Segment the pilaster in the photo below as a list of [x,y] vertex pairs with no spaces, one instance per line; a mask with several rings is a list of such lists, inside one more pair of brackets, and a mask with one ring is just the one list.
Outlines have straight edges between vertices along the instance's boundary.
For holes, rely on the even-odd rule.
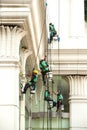
[[[32,53],[33,52],[25,48],[22,48],[20,51],[20,73],[21,73],[20,77],[20,81],[24,88],[26,81],[27,83],[26,78],[26,70],[25,69],[26,65],[26,61],[29,55],[30,56]],[[20,130],[25,130],[25,94],[22,94],[21,96],[21,100],[20,105],[21,103],[20,114],[21,112],[20,119]],[[22,89],[23,89],[23,88],[22,87]]]
[[86,130],[87,128],[87,124],[86,119],[87,121],[87,116],[84,115],[87,115],[87,76],[81,75],[76,75],[74,76],[68,76],[69,81],[70,85],[70,95],[69,99],[70,109],[70,130]]
[[[3,122],[0,125],[0,129],[4,130],[8,129],[9,130],[19,130],[19,48],[21,40],[25,34],[25,30],[24,32],[22,29],[15,26],[15,27],[4,26],[0,26],[0,87],[1,85],[0,92],[0,122]],[[9,121],[8,119],[9,116]]]

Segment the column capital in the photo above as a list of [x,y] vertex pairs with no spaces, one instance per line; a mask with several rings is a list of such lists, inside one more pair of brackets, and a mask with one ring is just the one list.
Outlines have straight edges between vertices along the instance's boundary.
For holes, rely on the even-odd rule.
[[26,32],[22,29],[16,26],[0,26],[0,44],[1,42],[0,49],[0,60],[3,61],[1,60],[6,61],[15,61],[13,60],[18,61],[19,61],[19,48],[21,39],[25,36]]
[[71,76],[67,76],[69,80],[70,88],[70,98],[77,99],[77,98],[80,99],[86,99],[87,101],[87,76],[83,75],[69,75]]
[[85,115],[87,115],[87,76],[85,75],[72,75],[68,76],[68,77],[70,85],[70,95],[69,100],[70,108],[69,106],[70,112],[70,130],[86,130],[87,128],[87,123],[85,121],[87,118],[85,118]]

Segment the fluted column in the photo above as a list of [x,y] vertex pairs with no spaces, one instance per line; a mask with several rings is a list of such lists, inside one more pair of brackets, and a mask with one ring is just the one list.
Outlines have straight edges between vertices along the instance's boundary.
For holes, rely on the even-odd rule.
[[22,29],[17,27],[18,26],[13,27],[5,26],[7,27],[1,26],[0,27],[0,59],[7,59],[12,60],[12,59],[17,61],[18,59],[19,61],[19,48],[20,42],[22,38],[25,34],[25,33]]
[[87,128],[87,123],[86,119],[87,121],[87,115],[86,117],[87,113],[87,76],[81,76],[77,75],[79,76],[68,76],[69,81],[70,85],[70,95],[69,99],[70,109],[70,130],[86,130]]
[[[29,55],[30,56],[32,53],[33,52],[25,48],[22,48],[20,51],[20,71],[22,75],[20,80],[21,80],[22,85],[25,86],[26,81],[27,83],[26,78],[26,74],[25,76],[26,73],[26,69],[25,71],[26,65],[26,61]],[[21,106],[20,112],[21,110],[20,114],[21,112],[20,118],[21,116],[20,121],[20,130],[25,130],[25,94],[22,94],[21,97],[21,104],[20,102]]]
[[0,26],[0,87],[0,121],[0,129],[3,130],[19,130],[19,48],[21,40],[25,34],[25,30],[24,32],[21,28],[16,27],[2,26]]

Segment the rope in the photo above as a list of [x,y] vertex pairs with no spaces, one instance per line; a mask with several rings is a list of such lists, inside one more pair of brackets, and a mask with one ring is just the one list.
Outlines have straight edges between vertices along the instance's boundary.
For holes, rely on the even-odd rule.
[[51,49],[51,43],[50,46],[50,70],[52,73],[52,65],[51,67],[52,61],[52,57],[51,52],[52,54]]
[[48,108],[48,101],[47,103],[47,130],[48,130],[49,126],[48,122],[49,124],[49,118],[48,113],[49,115]]
[[29,115],[29,129],[31,130],[32,128],[32,95],[30,95],[29,100],[30,98],[29,102],[30,100],[30,104]]
[[[60,32],[60,0],[58,0],[58,20],[59,18],[58,25],[59,28],[58,33],[58,81],[57,92],[60,86],[60,43],[59,45],[60,40],[59,36]],[[59,111],[58,112],[58,116],[57,114],[58,118],[57,116],[58,122],[58,129],[62,130],[62,116],[61,107]]]
[[[45,117],[45,100],[44,100],[43,130],[44,130],[44,117]],[[47,103],[47,130],[48,130],[48,103]],[[48,80],[47,80],[47,77],[46,80],[47,80],[46,84],[47,83],[45,87],[45,91],[46,89],[49,89],[48,85],[49,86]],[[46,49],[47,49],[47,54],[46,54],[46,57],[48,55],[48,43],[45,49],[45,53],[46,53]],[[47,7],[45,9],[47,14]],[[48,57],[47,57],[47,62],[48,62]],[[43,91],[42,89],[41,91]],[[47,3],[46,3],[47,4]],[[46,6],[47,6],[47,5]],[[46,19],[45,19],[46,20]],[[42,93],[42,92],[41,92]],[[42,95],[42,94],[41,95]]]
[[52,109],[49,110],[49,114],[50,124],[50,130],[52,130]]
[[[60,71],[60,52],[59,39],[58,41],[58,77],[59,79]],[[59,19],[58,26],[59,26],[58,35],[60,34],[60,10],[59,12],[60,8],[60,0],[58,0],[58,15]],[[58,91],[58,86],[57,89]],[[58,84],[59,84],[59,83],[58,82]]]
[[43,109],[44,113],[43,111],[43,130],[44,130],[44,123],[45,119],[44,121],[45,115],[45,99],[44,102],[43,107],[44,105]]
[[[49,105],[47,101],[47,130],[49,129],[52,130],[52,109],[51,108],[48,110]],[[52,71],[52,65],[51,67],[52,60],[51,49],[51,45],[50,43],[50,48],[48,48],[49,46],[49,44],[47,44],[47,56],[48,54],[48,49],[50,49],[49,54],[50,67],[50,71]],[[49,79],[47,79],[47,85],[46,83],[47,87],[46,85],[48,92],[50,88],[49,87]],[[52,92],[53,90],[53,79],[52,81]],[[48,56],[47,58],[47,63],[48,61]],[[53,94],[52,97],[53,99]],[[48,18],[48,17],[47,16],[47,18]]]

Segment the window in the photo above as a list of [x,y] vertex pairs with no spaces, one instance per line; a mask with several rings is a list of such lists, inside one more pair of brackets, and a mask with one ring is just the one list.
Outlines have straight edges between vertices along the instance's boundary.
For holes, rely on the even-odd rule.
[[85,0],[84,3],[84,8],[85,18],[86,23],[87,21],[87,0]]

